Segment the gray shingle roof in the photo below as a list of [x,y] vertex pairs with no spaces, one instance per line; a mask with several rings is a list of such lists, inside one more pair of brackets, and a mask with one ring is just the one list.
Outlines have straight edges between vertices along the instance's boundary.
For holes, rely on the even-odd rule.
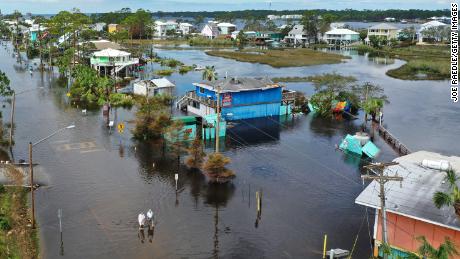
[[304,34],[304,26],[302,25],[295,25],[288,34],[296,34],[294,35]]
[[[387,211],[423,221],[453,229],[460,231],[460,222],[459,218],[455,213],[453,207],[436,208],[433,202],[433,196],[436,191],[447,191],[449,187],[447,183],[444,183],[445,172],[427,168],[421,166],[422,159],[437,160],[445,160],[449,161],[453,169],[460,173],[460,157],[450,156],[452,157],[445,156],[435,153],[424,151],[420,151],[408,155],[397,158],[393,161],[399,162],[399,165],[389,166],[385,172],[386,174],[394,176],[396,173],[404,178],[402,182],[402,189],[399,182],[391,181],[385,184]],[[366,188],[355,200],[357,204],[380,209],[379,184],[373,180]]]
[[230,77],[225,79],[208,82],[204,82],[196,85],[207,88],[213,90],[217,88],[215,87],[220,87],[221,92],[234,92],[255,90],[260,89],[273,88],[280,87],[279,85],[274,83],[274,82],[267,78],[254,78],[244,77],[242,78]]

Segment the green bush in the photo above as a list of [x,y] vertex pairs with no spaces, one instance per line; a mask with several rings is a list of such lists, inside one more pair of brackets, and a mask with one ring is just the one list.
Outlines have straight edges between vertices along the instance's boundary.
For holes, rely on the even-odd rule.
[[131,107],[134,105],[134,100],[132,96],[120,93],[112,93],[109,98],[110,103],[114,106]]
[[4,217],[0,217],[0,229],[4,231],[7,231],[11,229],[11,226],[8,219]]
[[165,69],[163,70],[159,70],[155,71],[155,75],[156,74],[160,76],[169,76],[175,72],[175,70],[169,69]]
[[173,59],[163,59],[159,61],[162,66],[167,66],[172,68],[176,67],[180,65],[183,65],[183,63],[177,60]]
[[4,186],[5,185],[0,184],[0,194],[5,192],[6,190]]
[[192,46],[232,46],[236,43],[230,39],[220,38],[211,39],[202,37],[195,37],[191,39],[190,38],[189,44]]
[[181,74],[185,74],[193,70],[195,68],[192,66],[181,66],[179,69],[179,73]]

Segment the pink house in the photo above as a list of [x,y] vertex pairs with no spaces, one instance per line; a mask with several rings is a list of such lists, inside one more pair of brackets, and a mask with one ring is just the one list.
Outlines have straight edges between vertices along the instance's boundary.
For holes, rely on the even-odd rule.
[[219,23],[212,21],[211,21],[207,23],[202,30],[201,33],[202,36],[212,39],[217,37],[219,34],[219,30],[217,24]]

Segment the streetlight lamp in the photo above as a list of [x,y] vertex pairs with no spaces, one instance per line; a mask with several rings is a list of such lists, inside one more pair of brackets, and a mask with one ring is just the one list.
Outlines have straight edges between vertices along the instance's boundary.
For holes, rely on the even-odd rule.
[[46,137],[41,139],[35,143],[29,142],[29,169],[30,175],[31,205],[32,212],[31,219],[32,227],[34,230],[35,226],[35,212],[34,191],[34,186],[33,165],[32,155],[33,151],[33,147],[52,137],[57,134],[64,130],[69,129],[75,128],[75,124],[72,124],[68,126],[57,130],[52,133]]

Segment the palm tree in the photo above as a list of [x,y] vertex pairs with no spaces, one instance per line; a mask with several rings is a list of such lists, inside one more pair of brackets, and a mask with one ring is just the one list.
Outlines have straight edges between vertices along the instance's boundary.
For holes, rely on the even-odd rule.
[[436,192],[433,197],[433,201],[436,207],[439,208],[446,206],[453,206],[457,215],[460,216],[460,191],[458,186],[456,182],[459,178],[456,174],[456,172],[452,169],[450,169],[446,171],[445,181],[449,182],[450,191],[449,193],[441,192]]
[[[438,248],[439,249],[434,248],[426,239],[425,236],[420,236],[416,238],[421,244],[419,248],[418,249],[418,253],[422,256],[421,258],[426,259],[426,258],[435,259],[448,259],[453,256],[455,255],[459,255],[458,251],[456,250],[456,246],[454,242],[453,242],[448,238],[446,236],[444,243],[441,244]],[[411,259],[415,259],[420,257],[414,254],[412,254],[408,257]]]
[[214,66],[206,66],[204,72],[203,70],[202,79],[205,80],[212,81],[217,79],[217,74]]

